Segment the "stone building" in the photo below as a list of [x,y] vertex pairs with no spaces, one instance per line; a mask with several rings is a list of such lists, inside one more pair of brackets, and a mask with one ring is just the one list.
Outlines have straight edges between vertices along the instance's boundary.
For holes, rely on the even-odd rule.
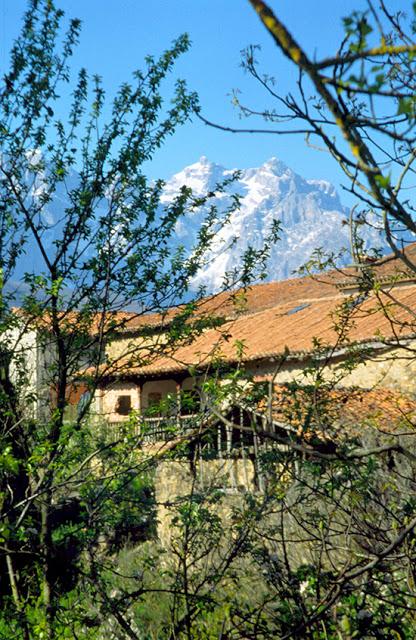
[[[219,366],[221,370],[243,370],[247,378],[254,381],[272,381],[276,386],[295,381],[302,385],[309,384],[318,368],[340,388],[387,389],[413,397],[415,393],[416,303],[416,277],[400,261],[389,258],[380,266],[366,265],[360,269],[351,268],[341,272],[332,271],[315,278],[307,277],[251,286],[247,291],[220,295],[203,301],[196,312],[202,316],[216,315],[223,320],[217,327],[205,329],[190,342],[170,347],[167,337],[170,324],[178,311],[172,310],[164,316],[127,314],[124,326],[107,345],[107,365],[102,375],[96,395],[96,412],[114,424],[124,422],[132,410],[145,414],[165,400],[171,409],[165,411],[178,420],[188,412],[182,400]],[[407,255],[416,255],[416,245],[411,245]]]
[[[361,438],[364,429],[370,430],[370,439],[402,426],[405,419],[410,427],[416,418],[416,277],[400,261],[388,258],[379,266],[369,265],[307,277],[255,285],[244,291],[225,293],[200,301],[192,318],[203,327],[189,340],[171,341],[172,328],[182,309],[171,309],[163,314],[117,314],[117,328],[106,343],[106,356],[99,370],[81,372],[90,376],[95,386],[94,413],[108,436],[134,431],[138,447],[155,447],[158,456],[185,436],[188,447],[185,461],[159,460],[156,482],[158,504],[169,502],[171,496],[187,493],[195,473],[202,487],[221,478],[222,486],[234,492],[249,487],[262,490],[263,480],[258,450],[268,444],[263,434],[270,429],[280,438],[299,438],[307,445],[313,440],[315,446],[335,448],[345,434]],[[238,381],[220,409],[224,420],[213,412],[203,384],[212,377],[224,387],[231,377]],[[309,394],[319,376],[328,382],[326,398]],[[408,252],[411,258],[416,258],[415,244]],[[208,456],[196,450],[208,446]]]

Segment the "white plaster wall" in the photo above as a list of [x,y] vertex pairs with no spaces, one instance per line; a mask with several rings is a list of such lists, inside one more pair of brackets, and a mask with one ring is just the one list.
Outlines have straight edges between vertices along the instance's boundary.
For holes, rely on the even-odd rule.
[[106,354],[109,360],[113,361],[120,358],[131,357],[137,362],[143,361],[144,364],[149,361],[149,354],[154,356],[155,353],[162,353],[163,347],[167,342],[167,338],[165,334],[156,334],[149,336],[142,336],[120,335],[116,337],[110,342],[106,343]]
[[3,335],[0,347],[11,354],[11,359],[9,369],[11,381],[14,384],[19,397],[20,403],[26,414],[32,417],[36,416],[38,410],[39,400],[39,377],[37,337],[37,331],[28,329],[23,325],[11,328]]
[[[416,341],[412,341],[402,347],[376,352],[371,358],[367,358],[356,366],[348,373],[343,370],[343,362],[332,362],[323,371],[327,379],[336,379],[338,386],[346,387],[355,386],[368,389],[380,387],[395,390],[410,395],[416,395]],[[247,367],[248,374],[255,377],[264,377],[269,378],[274,376],[275,383],[279,384],[296,380],[301,383],[311,382],[314,374],[307,370],[311,363],[306,361],[289,361],[280,366],[276,362],[250,363]]]
[[[402,392],[411,396],[416,396],[416,340],[406,344],[406,348],[402,347],[381,351],[374,351],[375,355],[359,364],[350,372],[339,375],[343,365],[342,361],[333,362],[324,369],[324,375],[329,379],[336,379],[338,386],[345,387],[355,386],[363,388],[386,388]],[[147,381],[143,384],[140,404],[138,387],[134,383],[120,382],[103,391],[101,401],[97,396],[97,411],[104,414],[110,420],[121,421],[127,418],[114,413],[117,399],[117,395],[132,394],[132,404],[135,408],[144,410],[148,408],[148,393],[159,392],[164,398],[169,394],[175,396],[177,392],[177,383],[171,378]],[[271,360],[248,363],[246,369],[249,376],[269,379],[273,377],[276,384],[280,384],[296,380],[301,384],[313,382],[313,376],[308,369],[310,361],[287,360],[283,365]],[[203,377],[199,379],[189,376],[183,380],[180,386],[182,390],[188,390],[201,383]]]
[[132,409],[136,410],[140,410],[140,389],[135,383],[126,381],[114,383],[107,387],[102,393],[100,399],[100,412],[105,418],[111,422],[121,422],[126,420],[127,416],[116,413],[117,400],[120,395],[130,395],[131,399]]
[[177,391],[177,384],[174,380],[170,379],[163,380],[159,380],[149,381],[145,383],[142,388],[142,407],[145,411],[149,406],[149,393],[161,393],[162,399],[166,398],[169,395],[176,397]]

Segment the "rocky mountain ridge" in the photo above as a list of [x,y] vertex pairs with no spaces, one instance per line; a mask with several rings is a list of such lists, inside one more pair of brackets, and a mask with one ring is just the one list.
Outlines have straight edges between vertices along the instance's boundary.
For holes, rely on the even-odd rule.
[[[225,275],[240,264],[244,252],[250,245],[259,250],[263,246],[275,221],[280,221],[280,239],[272,246],[267,267],[267,281],[282,280],[293,276],[298,268],[309,259],[314,250],[319,248],[336,253],[349,246],[348,209],[342,204],[334,186],[326,180],[307,180],[276,158],[271,158],[259,167],[239,170],[238,177],[212,199],[208,205],[195,209],[177,222],[171,246],[180,245],[190,254],[207,211],[206,207],[214,202],[222,212],[231,204],[232,194],[238,194],[241,206],[232,213],[228,222],[216,236],[203,266],[192,282],[193,289],[203,285],[208,293],[220,290]],[[198,161],[186,167],[166,181],[161,198],[161,206],[168,205],[184,185],[191,188],[194,196],[202,196],[208,192],[215,192],[218,184],[231,178],[237,170],[223,167],[202,156]],[[53,253],[59,235],[63,213],[69,204],[70,192],[78,187],[79,176],[72,170],[52,198],[42,209],[42,236],[46,249],[50,248]],[[26,271],[38,273],[42,270],[42,260],[36,245],[30,241],[24,250],[16,277],[21,279]],[[369,246],[383,248],[382,238],[376,228],[364,227],[365,239]],[[30,196],[36,199],[42,197],[43,185],[42,174],[37,174],[36,179],[31,182]],[[99,204],[96,221],[100,210],[105,213],[106,206],[105,199]],[[346,254],[343,261],[347,263],[352,259]]]
[[[349,247],[348,209],[342,204],[334,186],[326,180],[309,180],[302,177],[276,158],[272,158],[259,167],[241,170],[238,179],[227,187],[228,193],[237,193],[241,199],[241,207],[232,214],[229,222],[220,232],[214,243],[206,264],[194,280],[194,286],[204,284],[209,291],[217,291],[220,287],[225,273],[237,265],[244,250],[250,245],[258,249],[263,246],[274,220],[279,220],[281,225],[280,240],[272,247],[267,272],[267,280],[279,280],[292,277],[298,268],[310,258],[314,250],[321,248],[329,252],[338,253],[341,249]],[[202,195],[210,190],[214,190],[216,184],[230,177],[234,171],[212,162],[204,156],[195,163],[185,168],[167,181],[162,199],[165,204],[171,200],[183,184],[190,187],[195,195]],[[176,229],[178,240],[187,248],[191,247],[202,219],[204,212],[199,212],[178,223]],[[383,248],[383,241],[376,228],[366,228],[363,233],[368,246]],[[220,194],[216,200],[221,209],[227,202],[228,194]],[[344,258],[345,264],[352,260],[347,253]]]

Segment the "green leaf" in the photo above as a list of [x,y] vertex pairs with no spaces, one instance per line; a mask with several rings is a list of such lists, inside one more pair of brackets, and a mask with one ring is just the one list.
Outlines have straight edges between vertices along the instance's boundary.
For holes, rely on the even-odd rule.
[[380,173],[381,174],[379,174],[375,176],[375,180],[379,187],[382,188],[387,189],[391,184],[391,179],[390,175],[386,176],[385,176]]

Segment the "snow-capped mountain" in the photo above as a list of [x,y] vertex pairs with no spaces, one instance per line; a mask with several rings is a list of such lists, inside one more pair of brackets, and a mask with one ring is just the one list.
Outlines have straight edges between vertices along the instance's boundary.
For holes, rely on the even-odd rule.
[[[232,193],[240,196],[240,207],[232,212],[227,224],[220,229],[212,244],[204,265],[192,282],[195,289],[202,284],[209,293],[220,289],[225,275],[240,265],[244,251],[250,246],[259,249],[263,247],[274,222],[278,220],[281,225],[280,240],[272,246],[267,271],[269,281],[293,277],[295,271],[309,259],[314,250],[321,247],[327,252],[336,252],[349,246],[348,210],[341,203],[335,188],[326,180],[308,180],[297,174],[278,159],[272,158],[259,167],[240,170],[238,178],[229,184],[223,192],[216,192],[217,185],[232,177],[236,171],[211,162],[204,155],[199,161],[186,167],[167,181],[161,199],[161,205],[168,205],[180,191],[182,185],[191,188],[194,196],[204,196],[208,191],[217,193],[209,203],[190,212],[176,224],[176,237],[172,239],[172,247],[182,245],[188,253],[192,253],[198,233],[207,213],[207,207],[215,203],[220,211],[225,211],[232,201]],[[42,238],[46,248],[53,253],[61,232],[63,216],[70,203],[70,192],[78,188],[79,176],[72,170],[64,184],[59,184],[53,198],[42,209]],[[15,274],[15,289],[20,289],[24,272],[38,273],[43,270],[43,261],[34,241],[30,236]],[[369,246],[383,248],[383,241],[376,229],[364,226],[365,239]],[[28,178],[30,189],[28,197],[41,198],[43,189],[42,173],[33,180]],[[100,208],[107,209],[104,197],[95,213],[95,224],[99,224]],[[346,253],[344,262],[349,263],[350,258]]]
[[[338,252],[341,248],[349,248],[349,227],[345,223],[349,211],[341,203],[334,186],[324,180],[308,180],[297,174],[278,159],[272,158],[259,167],[241,170],[239,179],[227,187],[228,193],[238,193],[241,199],[241,207],[232,214],[228,224],[221,229],[213,245],[206,265],[195,279],[194,285],[204,284],[209,291],[219,290],[225,273],[238,265],[243,252],[250,245],[258,249],[263,246],[274,220],[279,220],[281,224],[280,240],[272,247],[268,271],[268,280],[275,280],[293,277],[294,271],[307,261],[315,249],[322,248],[326,251]],[[172,177],[166,184],[163,201],[168,203],[184,184],[191,187],[195,195],[202,195],[210,190],[214,190],[217,183],[231,176],[235,172],[209,161],[204,155],[199,161],[187,167]],[[191,247],[203,217],[203,212],[198,212],[179,222],[176,229],[179,241],[186,247]],[[366,239],[371,247],[382,247],[382,241],[376,229],[365,229]],[[228,194],[220,194],[217,199],[220,209],[230,200]],[[346,255],[347,262],[351,259]]]

